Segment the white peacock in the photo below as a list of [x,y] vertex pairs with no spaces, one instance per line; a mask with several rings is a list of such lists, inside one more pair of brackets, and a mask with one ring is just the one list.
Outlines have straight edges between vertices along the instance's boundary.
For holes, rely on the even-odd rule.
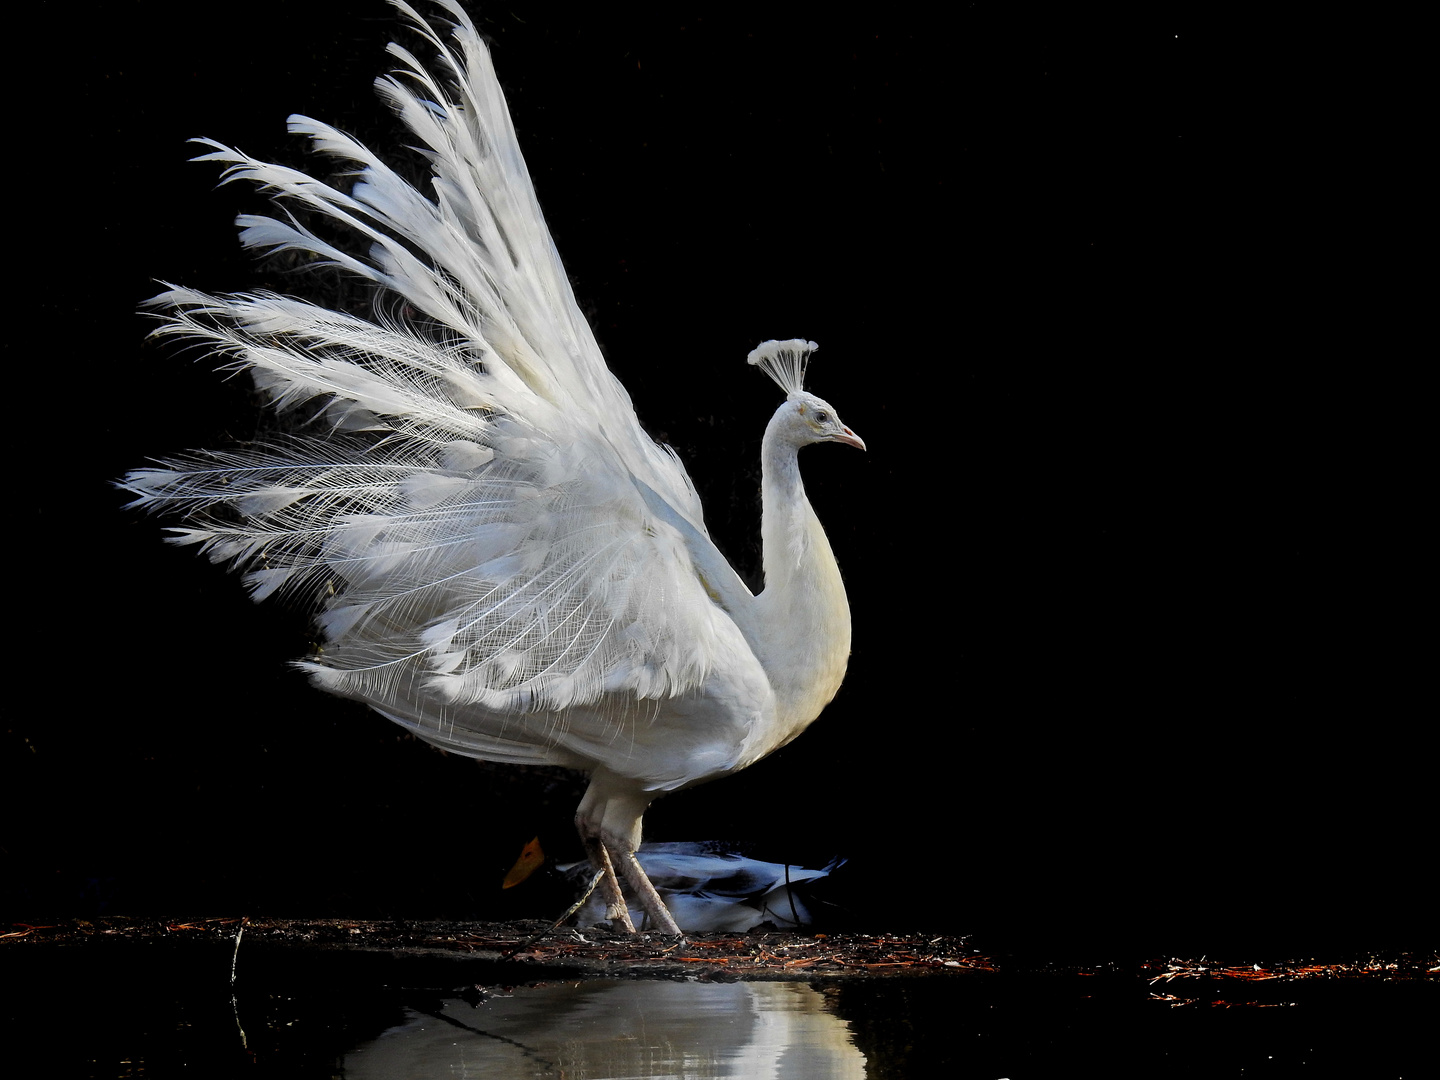
[[327,124],[292,115],[288,128],[352,169],[349,191],[204,139],[229,180],[250,180],[286,203],[359,238],[360,255],[331,243],[290,213],[237,219],[247,248],[297,252],[367,280],[408,316],[363,318],[269,292],[220,296],[174,287],[151,301],[164,315],[158,335],[198,340],[252,378],[276,412],[308,411],[296,434],[228,451],[200,452],[129,473],[121,483],[138,506],[182,519],[170,538],[241,570],[255,600],[282,591],[313,604],[325,652],[300,664],[321,689],[363,702],[433,745],[477,759],[570,766],[591,776],[576,819],[611,919],[633,931],[617,869],[658,931],[680,931],[636,859],[644,810],[658,796],[741,770],[795,738],[839,689],[851,648],[851,620],[840,571],[801,482],[796,452],[812,442],[865,447],[829,404],[802,389],[812,341],[767,341],[749,355],[786,393],[761,443],[764,590],[753,595],[709,539],[696,492],[676,455],[644,434],[626,392],[609,371],[575,299],[540,210],[488,52],[463,8],[441,0],[452,26],[447,40],[402,0],[392,1],[437,53],[433,72],[395,43],[400,72],[377,79],[379,94],[399,115],[432,166],[428,196],[404,181],[367,148]]

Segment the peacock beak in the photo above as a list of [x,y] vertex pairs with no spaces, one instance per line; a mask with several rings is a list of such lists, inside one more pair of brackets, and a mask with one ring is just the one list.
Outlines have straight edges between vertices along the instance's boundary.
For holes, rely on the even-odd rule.
[[831,440],[857,448],[863,451],[867,449],[863,440],[847,427],[843,427],[841,433],[833,436]]

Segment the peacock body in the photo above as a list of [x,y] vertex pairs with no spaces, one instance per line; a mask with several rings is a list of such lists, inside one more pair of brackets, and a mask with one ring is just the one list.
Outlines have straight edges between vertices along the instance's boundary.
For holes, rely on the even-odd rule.
[[[449,41],[402,0],[391,0],[436,53],[433,72],[399,44],[388,47],[401,69],[376,81],[380,95],[401,117],[432,169],[428,194],[407,183],[365,146],[326,124],[292,115],[288,127],[349,172],[345,188],[202,139],[228,181],[249,180],[271,194],[284,213],[238,218],[243,245],[261,252],[290,251],[357,276],[376,289],[375,313],[368,319],[272,292],[219,295],[172,287],[151,301],[163,320],[156,334],[199,342],[251,377],[271,408],[294,417],[294,434],[227,451],[198,452],[129,473],[121,483],[139,506],[180,520],[170,537],[240,571],[255,600],[286,592],[314,606],[324,653],[299,663],[321,689],[363,702],[435,746],[480,759],[581,768],[592,777],[576,819],[591,858],[605,874],[609,913],[630,925],[613,867],[619,865],[659,930],[678,931],[635,859],[645,807],[659,795],[742,769],[796,737],[837,693],[852,640],[846,593],[829,542],[804,493],[796,452],[811,442],[864,446],[825,402],[802,389],[811,341],[766,342],[749,356],[787,392],[761,443],[764,589],[754,596],[709,539],[696,491],[676,455],[647,437],[578,307],[539,207],[488,52],[463,8],[448,0]],[[339,231],[360,241],[351,247],[326,238]]]

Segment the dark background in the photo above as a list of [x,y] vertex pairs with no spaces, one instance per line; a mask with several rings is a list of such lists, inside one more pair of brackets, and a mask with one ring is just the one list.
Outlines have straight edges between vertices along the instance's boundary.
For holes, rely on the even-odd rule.
[[[815,865],[842,854],[831,921],[878,931],[972,932],[1008,948],[1228,952],[1434,945],[1419,889],[1433,840],[1428,712],[1412,698],[1420,655],[1408,505],[1387,488],[1413,434],[1387,412],[1406,381],[1375,358],[1369,270],[1351,260],[1338,172],[1363,124],[1348,111],[1344,72],[1291,35],[1182,5],[1125,15],[977,3],[940,17],[903,9],[789,18],[772,7],[684,6],[660,16],[479,9],[543,207],[602,347],[651,431],[678,448],[705,499],[711,533],[752,583],[758,574],[758,443],[777,392],[743,363],[758,340],[804,335],[821,343],[809,378],[871,448],[807,450],[806,483],[847,577],[856,627],[848,683],[809,733],[745,774],[656,803],[646,820],[649,838],[747,841],[760,856]],[[311,644],[305,613],[249,604],[237,581],[161,540],[107,482],[149,457],[251,437],[258,425],[242,380],[222,381],[203,360],[149,344],[136,306],[164,280],[211,290],[317,287],[265,277],[238,247],[230,219],[257,200],[190,157],[185,138],[210,135],[262,158],[304,163],[284,117],[307,112],[388,149],[399,137],[369,88],[399,21],[381,2],[241,8],[153,2],[33,9],[14,39],[50,72],[25,84],[9,188],[13,269],[22,279],[5,344],[13,392],[11,684],[0,770],[5,828],[0,916],[30,921],[72,914],[546,916],[558,910],[543,888],[500,894],[498,879],[535,833],[561,858],[579,856],[569,830],[579,781],[444,757],[357,705],[325,698],[285,665]]]

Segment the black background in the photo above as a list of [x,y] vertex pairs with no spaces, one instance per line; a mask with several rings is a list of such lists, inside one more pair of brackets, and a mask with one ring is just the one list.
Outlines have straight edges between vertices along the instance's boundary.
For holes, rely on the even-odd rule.
[[[1419,888],[1433,828],[1427,722],[1412,695],[1420,661],[1407,509],[1385,486],[1409,435],[1383,403],[1408,391],[1360,342],[1371,329],[1332,162],[1346,153],[1345,74],[1285,35],[1172,6],[1140,15],[978,3],[939,17],[904,9],[789,17],[773,7],[682,6],[660,15],[479,10],[541,200],[583,307],[647,427],[679,450],[703,494],[712,534],[752,583],[758,575],[758,442],[777,393],[743,363],[758,340],[802,335],[820,342],[809,381],[870,444],[866,455],[827,446],[802,456],[808,488],[845,572],[856,623],[850,674],[837,700],[802,739],[739,776],[658,802],[646,818],[650,838],[750,841],[757,855],[813,865],[848,855],[833,892],[841,920],[869,929],[970,932],[1017,947],[1206,952],[1414,946],[1429,929]],[[16,302],[5,350],[12,384],[11,681],[3,753],[4,911],[13,920],[100,913],[547,916],[550,897],[498,892],[498,879],[532,834],[571,859],[576,780],[446,758],[358,706],[326,698],[285,666],[311,644],[305,613],[249,604],[236,580],[159,540],[158,524],[125,512],[109,481],[149,457],[250,437],[258,425],[245,386],[186,354],[146,344],[137,305],[164,280],[210,290],[315,286],[265,278],[235,241],[231,218],[257,199],[188,159],[187,137],[211,136],[264,159],[305,162],[284,117],[306,112],[387,148],[400,139],[369,87],[399,20],[381,2],[234,8],[117,2],[74,19],[65,6],[39,5],[15,39],[48,72],[21,87],[8,199]]]

